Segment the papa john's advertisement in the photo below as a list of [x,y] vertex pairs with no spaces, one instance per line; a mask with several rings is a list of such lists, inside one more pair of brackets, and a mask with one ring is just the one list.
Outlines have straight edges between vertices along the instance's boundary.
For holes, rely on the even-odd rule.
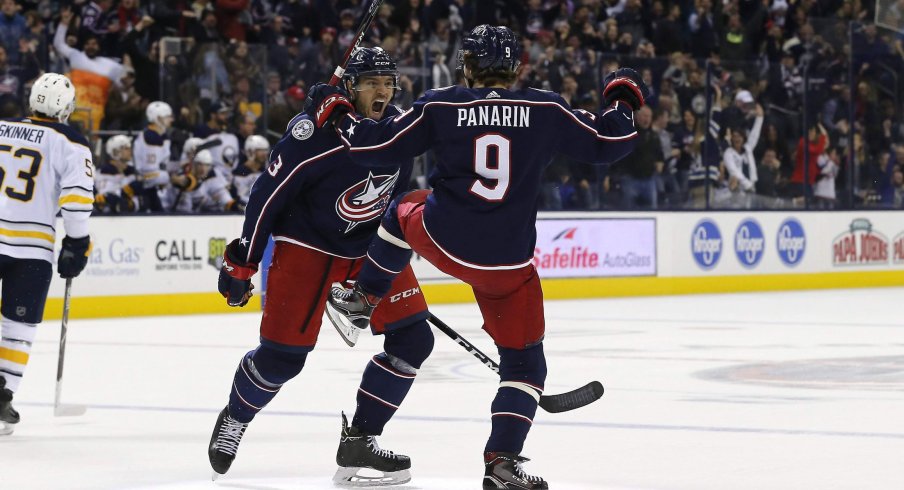
[[656,221],[652,218],[633,219],[539,220],[536,225],[537,231],[537,242],[533,262],[542,278],[569,277],[653,276],[657,274],[656,251]]

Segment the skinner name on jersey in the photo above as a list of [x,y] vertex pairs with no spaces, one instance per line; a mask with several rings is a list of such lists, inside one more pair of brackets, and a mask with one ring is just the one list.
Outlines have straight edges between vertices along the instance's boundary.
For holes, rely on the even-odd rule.
[[42,129],[16,125],[8,125],[4,123],[0,123],[0,138],[10,138],[28,141],[34,143],[41,144],[46,130]]
[[483,105],[477,107],[459,108],[457,114],[457,126],[486,126],[519,127],[530,127],[530,107],[522,106],[492,105],[493,106]]

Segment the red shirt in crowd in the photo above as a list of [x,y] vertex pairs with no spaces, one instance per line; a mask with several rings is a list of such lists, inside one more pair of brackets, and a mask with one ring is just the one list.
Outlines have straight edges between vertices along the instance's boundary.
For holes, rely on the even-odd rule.
[[[825,151],[827,143],[827,136],[821,133],[815,142],[811,140],[809,143],[809,167],[808,184],[814,184],[820,172],[817,163],[819,156]],[[795,167],[791,176],[790,182],[795,183],[804,183],[804,138],[802,137],[799,141],[797,146]]]

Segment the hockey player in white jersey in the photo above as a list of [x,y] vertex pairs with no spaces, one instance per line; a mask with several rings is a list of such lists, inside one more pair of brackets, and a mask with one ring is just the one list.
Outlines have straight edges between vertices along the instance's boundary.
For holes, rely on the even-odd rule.
[[226,181],[215,172],[213,158],[209,150],[200,150],[194,157],[192,165],[185,175],[173,177],[174,184],[181,189],[177,193],[176,203],[174,210],[180,212],[205,212],[244,211],[231,196]]
[[94,168],[87,140],[65,123],[74,108],[75,89],[71,81],[63,75],[47,72],[34,83],[29,100],[32,117],[0,120],[0,285],[2,289],[2,340],[0,344],[0,433],[10,434],[20,417],[11,404],[28,361],[37,326],[41,321],[51,279],[54,254],[56,214],[61,211],[65,233],[57,263],[57,271],[63,279],[79,276],[87,263],[90,246],[88,222],[94,203]]
[[140,198],[142,211],[162,212],[168,203],[172,201],[172,189],[169,170],[169,161],[171,157],[170,148],[171,143],[167,133],[173,121],[173,114],[172,109],[167,103],[160,101],[150,102],[146,110],[148,126],[135,140],[133,151],[135,166],[144,189]]
[[116,135],[107,140],[105,148],[108,158],[108,162],[98,168],[95,177],[96,196],[95,201],[95,208],[98,212],[115,214],[134,211],[137,207],[138,201],[136,194],[140,192],[141,185],[137,180],[137,173],[132,162],[132,139],[125,135]]
[[247,203],[252,187],[254,183],[260,175],[267,163],[270,146],[266,138],[259,135],[251,135],[246,139],[244,149],[245,161],[234,169],[232,173],[232,184],[235,196],[241,203]]

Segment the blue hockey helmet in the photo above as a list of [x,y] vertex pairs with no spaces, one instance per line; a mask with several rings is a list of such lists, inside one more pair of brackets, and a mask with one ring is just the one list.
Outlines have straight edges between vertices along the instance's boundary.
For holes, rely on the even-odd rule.
[[522,49],[521,44],[512,30],[504,26],[492,26],[485,24],[476,27],[469,33],[464,36],[461,47],[458,53],[458,70],[463,70],[467,60],[472,72],[472,76],[485,72],[497,71],[508,72],[515,72],[520,65]]
[[343,76],[343,80],[351,81],[353,87],[356,86],[361,77],[368,76],[392,76],[394,81],[394,89],[398,90],[399,74],[396,63],[385,50],[379,47],[370,48],[360,47],[354,50],[350,58]]

